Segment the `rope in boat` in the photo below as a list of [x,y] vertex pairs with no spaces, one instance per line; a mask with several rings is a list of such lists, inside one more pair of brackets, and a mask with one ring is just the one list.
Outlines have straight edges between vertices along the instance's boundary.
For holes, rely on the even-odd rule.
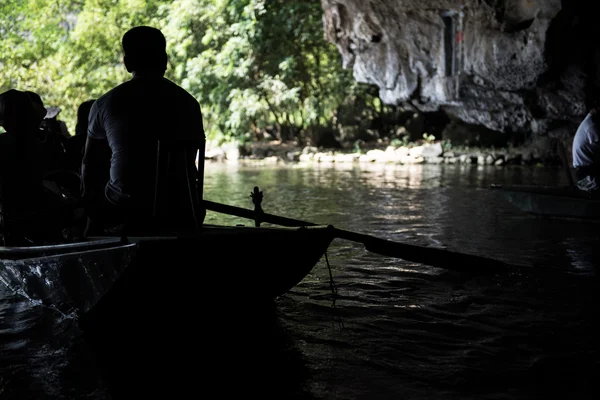
[[328,258],[327,252],[325,252],[325,259],[327,264],[330,280],[330,288],[332,292],[333,298],[332,308],[335,308],[336,304],[337,294],[338,294],[337,289],[337,287],[334,282],[331,267]]
[[339,311],[336,306],[336,302],[338,294],[337,287],[334,281],[332,272],[330,264],[328,258],[327,252],[325,252],[325,258],[330,278],[330,287],[333,296],[332,307],[334,310],[334,322],[338,322],[337,323],[340,329],[345,331],[350,334],[352,333],[345,328],[344,322],[341,315],[339,315]]

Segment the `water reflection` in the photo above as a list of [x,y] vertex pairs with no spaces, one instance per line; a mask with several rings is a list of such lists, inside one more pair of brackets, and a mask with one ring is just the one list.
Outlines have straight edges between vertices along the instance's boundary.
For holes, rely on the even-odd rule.
[[23,297],[16,295],[0,284],[0,398],[4,400],[43,399],[105,399],[110,397],[96,364],[94,354],[80,336],[75,321],[63,318],[61,314],[52,309],[31,302]]
[[[205,195],[206,199],[251,209],[250,192],[255,185],[265,192],[263,207],[269,213],[325,224],[412,244],[442,247],[540,268],[522,273],[475,276],[454,273],[367,252],[361,244],[336,239],[328,251],[329,266],[323,259],[299,285],[277,301],[271,316],[260,315],[259,310],[242,309],[240,303],[221,308],[222,296],[199,306],[197,312],[184,321],[174,319],[178,299],[154,298],[174,306],[174,312],[151,316],[157,332],[170,332],[170,337],[134,334],[136,312],[123,313],[130,327],[112,333],[99,331],[95,342],[91,338],[79,347],[72,345],[73,332],[46,313],[0,291],[0,397],[12,399],[30,398],[48,390],[47,398],[108,398],[104,385],[111,385],[112,392],[139,399],[140,392],[170,398],[208,395],[214,388],[223,397],[299,398],[374,399],[405,398],[516,399],[549,398],[561,394],[564,398],[591,399],[598,373],[598,282],[596,273],[598,254],[598,226],[572,221],[528,217],[486,188],[493,183],[561,185],[565,176],[560,169],[511,167],[445,166],[338,165],[310,167],[262,165],[255,167],[207,164]],[[209,212],[206,222],[251,225],[251,221]],[[329,272],[333,275],[338,295],[333,308]],[[198,282],[199,289],[218,282]],[[220,268],[213,261],[205,268]]]
[[565,248],[567,257],[570,262],[570,271],[574,274],[586,276],[597,276],[597,266],[600,265],[598,256],[597,241],[587,236],[583,241],[582,238],[569,237],[563,240],[562,244]]

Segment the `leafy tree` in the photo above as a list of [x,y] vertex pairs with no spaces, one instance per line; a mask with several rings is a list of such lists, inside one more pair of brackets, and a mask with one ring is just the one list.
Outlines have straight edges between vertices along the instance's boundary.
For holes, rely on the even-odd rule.
[[128,75],[122,64],[120,42],[123,32],[135,25],[153,23],[159,6],[170,2],[163,0],[8,0],[0,6],[0,32],[8,39],[1,42],[0,49],[2,56],[0,60],[0,91],[15,88],[34,91],[40,94],[46,105],[59,106],[64,110],[60,117],[67,120],[70,130],[74,131],[76,109],[83,101],[100,96],[112,87],[128,79]]
[[56,67],[54,58],[66,41],[72,26],[72,16],[80,9],[80,5],[77,1],[67,0],[48,1],[44,0],[4,0],[0,5],[0,35],[2,39],[0,43],[0,90],[4,91],[11,88],[36,91],[45,99],[51,102],[58,99],[58,93],[54,87],[57,77],[55,73]]
[[161,28],[166,35],[170,62],[166,76],[193,93],[201,104],[209,137],[224,140],[251,140],[269,128],[280,139],[288,139],[319,127],[333,126],[340,109],[358,102],[375,103],[366,89],[353,82],[350,71],[343,71],[336,48],[324,40],[322,29],[322,11],[319,2],[291,2],[284,0],[3,0],[0,6],[0,91],[13,87],[38,92],[47,105],[58,105],[64,110],[61,116],[73,131],[77,106],[85,100],[98,97],[111,88],[130,78],[123,65],[120,42],[123,32],[136,25],[151,25]]
[[286,138],[314,125],[325,125],[331,122],[337,108],[354,88],[350,72],[342,70],[336,49],[324,40],[322,29],[322,11],[318,2],[291,2],[280,0],[246,0],[228,1],[178,0],[171,5],[165,31],[175,45],[172,55],[178,66],[176,76],[188,90],[200,99],[207,119],[208,130],[215,136],[232,136],[238,138],[251,138],[252,134],[273,125],[277,134]]

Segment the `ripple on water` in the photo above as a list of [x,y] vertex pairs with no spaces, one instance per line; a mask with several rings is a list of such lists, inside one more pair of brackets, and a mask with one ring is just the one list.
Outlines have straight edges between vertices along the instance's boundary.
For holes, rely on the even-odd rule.
[[51,309],[32,302],[11,292],[4,286],[0,286],[0,398],[9,400],[36,399],[73,399],[77,398],[96,399],[106,399],[107,392],[103,387],[98,370],[92,360],[91,352],[79,338],[79,332],[73,320],[66,319]]
[[[255,185],[265,192],[263,208],[268,212],[413,244],[440,247],[536,268],[522,272],[481,276],[459,274],[368,253],[361,244],[335,239],[328,252],[329,268],[324,258],[299,285],[276,301],[276,326],[261,339],[263,320],[241,320],[241,310],[227,310],[223,315],[235,326],[226,332],[232,347],[219,347],[201,335],[216,326],[204,325],[193,347],[215,351],[211,374],[196,374],[192,380],[199,395],[205,387],[243,388],[243,374],[253,374],[256,392],[279,395],[265,398],[298,399],[531,399],[536,398],[597,399],[596,378],[600,376],[597,327],[600,287],[596,273],[598,262],[598,231],[578,223],[528,218],[485,189],[490,183],[561,184],[562,171],[539,168],[465,168],[461,166],[416,166],[362,170],[326,168],[207,168],[205,188],[206,199],[252,209],[249,193]],[[0,395],[17,400],[19,395],[47,392],[54,398],[102,398],[104,383],[91,361],[94,357],[83,344],[77,344],[75,330],[64,327],[50,310],[25,304],[0,289]],[[253,224],[247,220],[208,213],[206,223]],[[205,358],[194,358],[190,353],[186,361],[201,365]],[[181,365],[170,365],[165,369],[177,369]]]

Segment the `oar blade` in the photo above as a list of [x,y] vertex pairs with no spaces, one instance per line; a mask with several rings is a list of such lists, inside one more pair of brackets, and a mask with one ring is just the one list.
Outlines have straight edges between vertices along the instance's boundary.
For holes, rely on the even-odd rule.
[[507,266],[503,262],[472,255],[460,253],[456,253],[440,249],[425,247],[418,247],[418,249],[413,249],[404,244],[387,241],[382,244],[378,239],[364,246],[367,250],[385,256],[399,258],[404,260],[458,272],[479,273],[501,272],[507,270]]
[[478,273],[491,273],[507,271],[511,269],[510,266],[498,260],[491,259],[474,255],[452,252],[447,250],[401,243],[371,236],[343,230],[336,229],[337,237],[357,242],[363,243],[367,251],[390,257],[397,258],[430,266],[459,272]]

